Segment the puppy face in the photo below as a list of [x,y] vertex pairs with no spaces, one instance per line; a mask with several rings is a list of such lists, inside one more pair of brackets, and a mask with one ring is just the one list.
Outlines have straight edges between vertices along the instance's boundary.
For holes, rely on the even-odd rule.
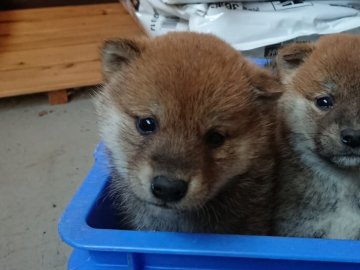
[[360,37],[348,35],[334,35],[321,38],[316,44],[292,44],[280,50],[277,61],[281,78],[286,87],[286,91],[281,102],[287,122],[295,140],[296,147],[302,151],[309,150],[324,159],[341,168],[355,169],[360,167],[360,43]]
[[126,40],[108,41],[103,48],[103,59],[104,71],[107,82],[96,103],[99,116],[102,137],[112,154],[115,168],[124,179],[127,190],[141,200],[160,209],[195,209],[202,206],[237,176],[247,173],[251,168],[253,160],[260,155],[268,134],[267,123],[262,116],[262,112],[279,96],[279,85],[269,74],[246,62],[239,54],[226,44],[212,36],[186,33],[175,33],[152,40],[142,40],[134,41]]

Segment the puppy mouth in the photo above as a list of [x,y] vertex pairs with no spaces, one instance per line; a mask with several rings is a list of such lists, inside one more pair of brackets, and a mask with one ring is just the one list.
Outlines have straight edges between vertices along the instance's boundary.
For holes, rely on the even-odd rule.
[[142,202],[146,204],[156,208],[158,209],[162,209],[168,211],[174,211],[181,212],[184,210],[180,208],[175,204],[170,203],[162,201],[154,201],[142,200]]
[[144,203],[150,204],[150,205],[161,208],[166,209],[173,209],[173,208],[169,206],[166,202],[161,203],[145,202],[144,200]]
[[324,151],[320,149],[316,149],[315,151],[313,150],[312,152],[320,157],[324,160],[332,164],[344,169],[353,169],[359,167],[360,167],[360,152],[352,150],[350,151],[339,151],[338,153],[324,152]]
[[183,212],[185,210],[180,208],[182,207],[178,207],[178,205],[164,201],[156,201],[144,199],[132,192],[132,193],[137,200],[142,203],[149,206],[153,207],[153,209],[155,209],[169,211]]
[[335,155],[330,158],[331,161],[341,167],[345,167],[349,168],[354,167],[360,167],[360,155],[354,154],[349,154],[347,155]]

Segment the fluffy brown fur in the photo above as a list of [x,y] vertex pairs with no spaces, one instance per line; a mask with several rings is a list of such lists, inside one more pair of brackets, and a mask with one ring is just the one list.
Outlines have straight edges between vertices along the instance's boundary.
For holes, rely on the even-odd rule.
[[[270,227],[269,221],[272,210],[271,200],[274,162],[272,145],[274,141],[273,112],[275,101],[280,94],[279,85],[267,72],[249,63],[227,44],[210,35],[187,33],[174,33],[151,40],[122,40],[108,41],[103,47],[103,65],[107,82],[96,101],[102,137],[110,153],[113,173],[111,188],[112,198],[123,213],[128,226],[135,229],[193,232],[239,233],[246,234],[267,234]],[[188,184],[186,195],[180,200],[173,203],[156,198],[151,190],[154,178],[159,175],[164,176],[171,181],[180,179]],[[156,121],[156,130],[150,134],[142,135],[136,127],[139,120],[150,117]],[[219,135],[224,140],[214,146],[212,141]]]
[[[282,161],[279,179],[278,202],[275,229],[278,235],[292,236],[355,239],[360,239],[360,146],[356,142],[356,135],[351,144],[343,135],[344,130],[349,129],[360,135],[360,37],[343,34],[323,37],[316,43],[293,44],[287,46],[280,50],[277,60],[277,66],[280,77],[285,86],[285,92],[280,101],[281,119],[279,143],[282,147]],[[331,107],[318,106],[324,98],[333,103]]]

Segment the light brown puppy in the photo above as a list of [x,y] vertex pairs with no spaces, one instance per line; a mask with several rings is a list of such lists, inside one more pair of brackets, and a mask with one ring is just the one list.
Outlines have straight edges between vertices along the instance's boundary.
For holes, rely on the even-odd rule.
[[278,204],[275,228],[277,235],[353,239],[360,239],[360,37],[341,34],[323,37],[316,43],[293,44],[287,46],[280,50],[277,60],[277,69],[286,89],[280,101],[281,115],[280,139],[279,143],[282,147],[282,160],[278,193]]
[[262,234],[269,233],[270,223],[274,160],[272,147],[274,140],[273,113],[275,101],[280,94],[279,83],[265,71],[248,62],[227,44],[211,35],[188,33],[174,33],[151,40],[118,40],[106,42],[103,49],[103,67],[107,82],[96,101],[101,135],[109,151],[112,165],[112,176],[111,191],[113,200],[123,214],[128,227],[136,229],[169,231]]

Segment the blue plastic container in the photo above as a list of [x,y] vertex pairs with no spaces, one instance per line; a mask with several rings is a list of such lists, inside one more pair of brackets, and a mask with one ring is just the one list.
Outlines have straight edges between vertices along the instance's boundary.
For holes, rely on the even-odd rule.
[[289,269],[294,270],[317,269],[334,270],[360,269],[360,241],[329,240],[315,239],[251,236],[203,234],[153,232],[133,231],[113,229],[116,216],[112,212],[105,193],[109,177],[107,166],[107,159],[104,153],[104,148],[101,144],[95,152],[95,164],[63,215],[59,224],[59,230],[62,240],[74,248],[67,269],[81,270],[160,269],[200,269],[277,270]]

